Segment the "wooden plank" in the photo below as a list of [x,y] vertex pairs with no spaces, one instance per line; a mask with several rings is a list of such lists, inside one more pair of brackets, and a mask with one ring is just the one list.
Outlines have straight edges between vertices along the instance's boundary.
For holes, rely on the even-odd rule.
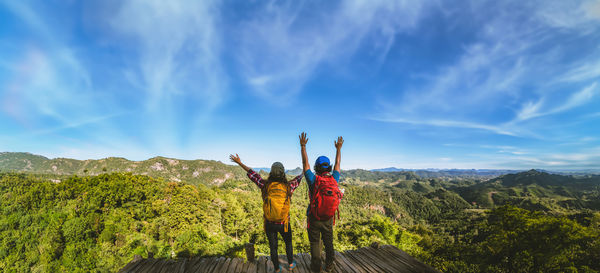
[[188,259],[186,258],[184,258],[180,260],[178,266],[178,271],[176,272],[181,273],[185,273],[186,264],[188,263]]
[[373,248],[369,247],[365,247],[358,250],[357,252],[361,254],[366,258],[371,260],[372,262],[371,264],[378,267],[384,272],[396,273],[398,271],[394,269],[394,268],[389,265],[388,266],[389,260],[384,260],[370,252]]
[[418,272],[414,265],[407,261],[406,258],[403,253],[398,252],[393,249],[389,247],[385,247],[387,248],[380,248],[384,251],[388,253],[396,262],[401,263],[408,272]]
[[158,270],[153,272],[164,273],[169,272],[167,271],[170,260],[163,260],[158,268],[155,270]]
[[266,273],[266,257],[264,256],[260,256],[257,262],[257,273]]
[[310,273],[310,270],[302,257],[302,255],[307,255],[309,254],[301,253],[295,256],[295,260],[297,264],[297,269],[299,273]]
[[289,266],[289,263],[287,259],[287,255],[279,255],[279,262],[282,267],[284,270],[285,271],[290,271],[288,270]]
[[139,261],[139,260],[137,261],[132,259],[131,261],[120,270],[119,269],[118,273],[125,273],[130,272],[131,269],[136,266]]
[[136,272],[142,267],[145,265],[145,260],[139,260],[130,270],[130,272]]
[[206,258],[202,258],[198,257],[199,258],[194,258],[188,265],[186,268],[186,272],[196,272],[196,271],[201,265],[203,263],[206,261]]
[[272,261],[271,262],[271,257],[269,256],[267,257],[266,266],[266,271],[267,273],[274,272],[274,265]]
[[383,259],[371,252],[371,250],[375,250],[371,247],[366,247],[358,250],[359,253],[364,257],[373,261],[373,263],[372,264],[378,267],[386,272],[395,272],[397,271],[393,268],[394,267],[389,265],[390,261],[390,259]]
[[226,269],[228,270],[223,272],[230,273],[235,273],[235,270],[240,261],[240,259],[238,258],[232,258],[231,262],[228,268]]
[[[388,245],[383,245],[378,248],[368,247],[341,253],[335,251],[333,273],[365,273],[378,272],[411,273],[415,272],[440,273],[437,269],[425,264],[396,247]],[[122,268],[118,273],[139,272],[149,273],[184,272],[247,273],[270,273],[274,271],[273,263],[268,256],[260,256],[255,263],[247,262],[239,258],[207,257],[184,258],[176,260],[150,258],[132,261]],[[308,253],[298,253],[293,257],[297,265],[292,273],[310,273],[311,257]],[[289,266],[285,255],[280,255],[278,259],[285,273]]]
[[244,266],[247,266],[243,259],[239,259],[239,261],[236,267],[233,272],[236,273],[245,273],[245,271],[243,271]]
[[359,250],[355,250],[352,254],[358,260],[362,262],[362,264],[374,272],[388,272],[384,269],[386,268],[381,268],[381,266],[375,263],[368,257]]
[[304,254],[303,253],[302,258],[304,262],[307,266],[307,271],[309,272],[313,271],[311,269],[311,256],[308,254]]
[[186,264],[183,270],[183,272],[191,272],[191,269],[196,263],[198,261],[202,258],[199,257],[192,257],[187,259]]
[[372,266],[371,266],[369,262],[362,259],[359,254],[354,251],[347,251],[345,254],[358,266],[362,268],[365,272],[378,272],[377,269]]
[[379,249],[372,249],[372,253],[380,257],[382,260],[387,261],[387,264],[392,267],[398,272],[402,273],[403,272],[412,272],[412,268],[406,265],[406,264],[402,259],[402,258],[392,253],[388,252],[384,249],[380,247]]
[[236,273],[246,273],[248,270],[249,263],[244,261],[242,261],[238,266],[237,270],[236,268]]
[[395,247],[395,246],[394,246],[389,245],[385,246],[387,250],[394,252],[403,257],[405,261],[412,265],[412,266],[416,271],[414,272],[430,272],[441,273],[440,271],[424,263],[409,255],[405,252]]
[[296,267],[293,271],[297,273],[305,273],[305,266],[303,262],[303,261],[300,256],[302,254],[298,253],[293,256],[296,263]]
[[173,272],[177,272],[179,264],[176,260],[170,260],[170,261],[167,266],[167,271],[165,271],[169,273]]
[[128,270],[126,271],[128,272],[136,272],[135,270],[140,267],[144,265],[144,260],[139,260],[134,262],[133,261],[131,268],[130,266]]
[[204,258],[195,265],[191,271],[192,273],[199,272],[209,272],[208,269],[208,267],[214,262],[213,260],[215,259],[211,258]]
[[223,261],[219,267],[215,269],[215,273],[227,273],[226,271],[231,261],[231,258],[225,258],[227,259]]
[[169,264],[168,269],[167,273],[168,272],[177,272],[179,270],[180,264],[178,261],[174,260]]
[[162,272],[160,271],[164,268],[163,267],[167,262],[167,260],[165,259],[160,259],[158,263],[155,264],[153,269],[152,272],[158,272],[156,273]]
[[367,273],[363,267],[352,259],[348,254],[346,250],[345,252],[339,254],[339,259],[352,271],[358,273]]
[[342,272],[357,273],[361,273],[355,269],[343,256],[340,252],[335,252],[336,258],[335,262],[339,264],[342,271]]
[[216,268],[214,271],[216,272],[214,273],[227,273],[227,269],[230,264],[232,259],[231,258],[227,258],[225,261],[221,262],[221,263],[220,267]]
[[151,272],[155,269],[157,264],[160,259],[158,259],[150,258],[148,262],[147,261],[147,266],[143,267],[136,271],[138,272]]
[[222,262],[226,260],[226,258],[224,257],[219,257],[215,259],[214,258],[211,264],[207,267],[205,272],[209,273],[210,272],[217,272],[216,270],[222,263]]
[[246,271],[248,273],[256,273],[258,272],[257,265],[257,261],[253,261],[255,262],[248,262],[248,267]]

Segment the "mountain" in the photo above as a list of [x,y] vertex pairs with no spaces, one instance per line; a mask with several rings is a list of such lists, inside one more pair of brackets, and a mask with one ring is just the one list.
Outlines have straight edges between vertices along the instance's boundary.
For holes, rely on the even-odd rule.
[[406,170],[404,169],[400,169],[393,167],[387,167],[389,168],[373,169],[369,171],[380,172],[400,172]]
[[300,174],[301,174],[303,169],[299,167],[296,168],[291,170],[287,170],[286,173],[287,175],[296,176]]
[[487,181],[464,187],[451,188],[468,202],[484,207],[491,207],[508,204],[532,210],[557,211],[574,208],[581,209],[586,208],[600,210],[600,175],[579,176],[554,174],[537,170],[530,170],[513,174],[507,174]]
[[506,174],[521,172],[517,170],[482,169],[431,169],[433,168],[425,169],[401,169],[393,167],[389,167],[387,168],[377,169],[373,169],[369,171],[376,172],[384,172],[397,173],[412,172],[420,177],[425,178],[461,178],[484,179],[489,179],[500,176]]
[[[52,176],[85,175],[96,175],[104,173],[121,172],[128,172],[161,178],[167,181],[184,182],[192,184],[219,185],[228,180],[246,180],[245,172],[239,167],[212,160],[184,160],[162,157],[156,157],[141,161],[131,161],[124,158],[112,157],[95,160],[80,160],[65,158],[50,159],[43,156],[27,153],[1,152],[0,157],[0,172],[21,172],[41,174]],[[527,172],[519,172],[514,170],[472,169],[436,169],[414,170],[390,168],[371,170],[355,169],[342,171],[342,181],[352,184],[369,184],[394,185],[398,187],[423,191],[444,181],[462,181],[469,185],[476,183],[475,181],[488,181],[489,183],[473,187],[500,187],[499,183],[508,188],[513,186],[540,183],[544,186],[556,186],[568,183],[576,176],[567,176],[541,171],[532,170]],[[301,174],[302,168],[287,170],[288,175],[293,176]],[[270,168],[253,168],[264,175],[268,174]],[[580,178],[598,177],[590,174],[583,175],[579,174]],[[586,183],[578,183],[578,187],[586,187]],[[576,180],[581,182],[586,180]]]
[[233,179],[241,180],[246,178],[245,172],[240,167],[224,164],[218,161],[206,160],[182,160],[163,157],[156,157],[142,161],[132,161],[122,158],[112,157],[96,160],[79,160],[64,158],[49,159],[45,157],[28,153],[16,153],[2,152],[0,156],[0,171],[7,171],[54,175],[58,176],[71,175],[93,175],[116,172],[130,172],[136,174],[142,174],[177,182],[184,181],[191,184],[219,185],[228,180]]

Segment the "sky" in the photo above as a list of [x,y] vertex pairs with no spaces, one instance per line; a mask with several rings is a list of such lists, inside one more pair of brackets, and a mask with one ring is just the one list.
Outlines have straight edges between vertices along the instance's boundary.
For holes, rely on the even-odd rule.
[[113,156],[136,160],[162,156],[184,159],[207,159],[228,162],[228,155],[235,152],[251,167],[266,167],[279,160],[289,169],[301,166],[298,136],[304,130],[309,136],[308,153],[311,164],[319,155],[335,156],[334,139],[344,136],[341,169],[408,168],[518,169],[576,170],[600,168],[600,1],[551,0],[509,1],[377,0],[355,1],[172,1],[148,0],[24,1],[0,0],[0,151],[28,152],[54,158],[98,159]]

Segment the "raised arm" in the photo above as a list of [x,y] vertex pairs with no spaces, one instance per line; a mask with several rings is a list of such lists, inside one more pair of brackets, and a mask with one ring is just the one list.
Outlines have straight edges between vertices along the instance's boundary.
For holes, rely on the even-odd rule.
[[306,145],[308,141],[308,139],[305,132],[302,132],[300,136],[299,135],[300,142],[302,159],[303,167],[303,173],[310,169],[310,164],[308,163],[308,159],[306,149]]
[[342,137],[338,137],[337,141],[334,141],[334,144],[336,148],[336,156],[335,161],[334,170],[340,172],[341,151],[342,146],[344,141]]
[[241,167],[247,172],[251,169],[250,168],[241,162],[241,160],[238,154],[235,154],[235,157],[234,155],[230,155],[231,162],[232,161],[236,163]]
[[247,173],[248,178],[255,183],[258,187],[262,189],[266,183],[266,181],[262,179],[262,178],[259,173],[257,173],[253,170],[241,162],[240,158],[236,153],[235,157],[234,155],[230,155],[230,159],[244,169]]

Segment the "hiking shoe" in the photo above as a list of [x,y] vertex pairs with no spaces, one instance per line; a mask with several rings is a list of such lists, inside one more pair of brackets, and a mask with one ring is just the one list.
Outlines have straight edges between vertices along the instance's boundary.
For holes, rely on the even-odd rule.
[[281,273],[282,271],[282,267],[280,264],[278,269],[273,272],[277,273]]
[[296,261],[293,261],[293,262],[289,264],[289,268],[288,268],[290,272],[296,267]]

